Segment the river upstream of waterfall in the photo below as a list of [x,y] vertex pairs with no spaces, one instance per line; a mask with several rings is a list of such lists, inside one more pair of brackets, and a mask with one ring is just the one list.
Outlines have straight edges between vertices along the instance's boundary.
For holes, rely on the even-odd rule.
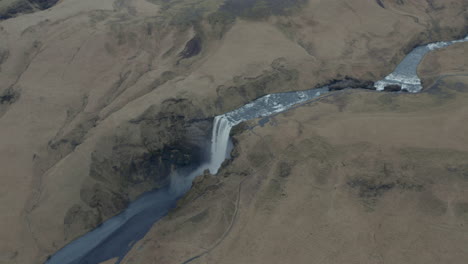
[[[95,264],[118,257],[118,264],[128,252],[136,241],[142,239],[156,221],[162,218],[175,206],[177,201],[190,189],[193,179],[207,169],[213,174],[216,174],[224,160],[229,159],[231,146],[229,136],[232,127],[242,122],[262,117],[267,117],[287,110],[296,105],[312,100],[330,92],[328,85],[320,88],[303,91],[280,93],[267,95],[251,102],[233,111],[215,117],[213,125],[210,162],[202,165],[191,171],[180,171],[171,175],[171,181],[170,185],[143,195],[138,199],[130,204],[127,209],[118,215],[106,221],[90,232],[72,242],[57,252],[47,260],[45,264]],[[397,85],[408,92],[416,93],[422,90],[421,81],[417,75],[417,67],[428,52],[449,46],[456,43],[468,41],[468,36],[463,39],[446,42],[439,42],[417,47],[406,56],[393,72],[380,81],[375,83],[376,91],[383,91],[388,85]]]

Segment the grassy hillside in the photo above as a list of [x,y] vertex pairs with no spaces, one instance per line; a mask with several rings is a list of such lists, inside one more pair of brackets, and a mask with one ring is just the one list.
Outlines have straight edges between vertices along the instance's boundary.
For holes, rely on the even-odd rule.
[[[0,163],[3,172],[0,178],[0,204],[8,213],[0,214],[0,220],[6,228],[0,229],[0,263],[40,263],[63,246],[119,212],[130,202],[143,193],[168,183],[170,173],[177,169],[191,167],[205,160],[213,116],[226,112],[268,93],[308,89],[348,76],[363,81],[375,81],[388,74],[413,46],[424,43],[455,38],[466,33],[465,0],[417,2],[407,1],[384,1],[384,8],[375,1],[355,0],[352,5],[343,0],[275,1],[225,1],[209,0],[159,1],[133,0],[64,0],[46,12],[37,12],[4,20],[0,24]],[[394,115],[393,111],[406,113],[422,105],[431,106],[450,101],[451,93],[442,94],[407,104],[392,96],[362,96],[365,100],[356,105],[351,116],[360,116],[372,106],[374,110]],[[359,192],[361,186],[375,186],[380,194],[380,183],[369,180],[370,175],[356,175],[354,191]],[[269,153],[257,153],[253,149],[242,153],[258,164],[270,158]],[[324,142],[317,151],[325,151],[338,144],[335,137],[323,140],[324,135],[312,138]],[[310,122],[306,117],[321,119],[308,107],[297,126]],[[265,197],[283,188],[282,178],[271,184]],[[382,184],[392,186],[395,191],[402,187],[397,176]],[[292,164],[278,165],[278,171],[287,173]],[[430,83],[437,82],[438,71],[432,68]],[[337,98],[337,104],[346,110],[346,99]],[[42,2],[29,2],[34,10],[40,9]],[[258,144],[253,138],[245,137],[247,143]],[[340,112],[330,105],[322,109]],[[315,147],[310,142],[303,146]]]

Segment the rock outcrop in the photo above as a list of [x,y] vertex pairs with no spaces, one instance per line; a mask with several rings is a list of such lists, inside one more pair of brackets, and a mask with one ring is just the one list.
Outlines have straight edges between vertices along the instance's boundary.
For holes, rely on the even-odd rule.
[[402,91],[402,89],[400,85],[388,85],[384,87],[384,91],[387,92],[397,92]]
[[343,80],[333,80],[329,85],[329,87],[330,91],[334,91],[346,89],[362,89],[373,90],[377,89],[374,86],[374,82],[370,81],[361,81],[353,78],[347,77]]
[[15,0],[11,1],[3,1],[0,5],[0,20],[8,19],[22,14],[34,12],[38,10],[44,10],[49,8],[55,5],[59,0]]

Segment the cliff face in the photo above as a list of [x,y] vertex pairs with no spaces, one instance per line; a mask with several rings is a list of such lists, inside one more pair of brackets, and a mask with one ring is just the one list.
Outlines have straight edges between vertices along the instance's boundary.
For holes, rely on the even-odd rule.
[[[192,167],[206,159],[206,143],[211,134],[211,118],[215,115],[231,110],[266,93],[306,89],[348,76],[361,81],[376,80],[390,72],[396,63],[415,45],[431,41],[455,38],[466,33],[466,14],[460,13],[465,1],[433,1],[417,4],[398,1],[382,1],[384,6],[365,0],[355,1],[352,6],[342,1],[224,1],[64,0],[44,12],[18,16],[0,22],[0,166],[2,170],[0,203],[9,213],[0,215],[1,222],[9,228],[0,228],[0,263],[40,263],[50,254],[121,210],[132,200],[144,192],[167,184],[169,174],[176,169]],[[48,1],[29,1],[28,5],[38,9],[48,7]],[[254,160],[261,159],[261,154],[252,156]],[[198,9],[192,8],[196,1]]]
[[[194,169],[208,158],[207,150],[211,135],[211,120],[201,119],[195,108],[186,100],[177,100],[169,99],[161,103],[161,108],[152,106],[140,116],[120,126],[118,130],[101,138],[91,153],[88,178],[84,181],[80,189],[80,196],[81,200],[67,210],[64,221],[64,230],[66,238],[71,237],[84,233],[104,220],[115,215],[127,207],[128,203],[143,193],[152,190],[157,189],[169,184],[169,175],[178,169]],[[90,222],[95,224],[90,226]]]

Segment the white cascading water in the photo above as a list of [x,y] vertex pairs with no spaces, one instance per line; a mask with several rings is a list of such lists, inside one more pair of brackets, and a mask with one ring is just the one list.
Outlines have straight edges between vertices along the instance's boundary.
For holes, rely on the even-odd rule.
[[[202,174],[207,169],[213,174],[217,173],[224,160],[229,157],[229,135],[232,127],[244,121],[273,115],[329,92],[328,87],[326,86],[321,88],[304,91],[273,94],[264,96],[233,111],[215,117],[213,125],[211,144],[211,155],[209,164],[203,164],[191,172],[176,172],[171,175],[171,183],[169,188],[164,189],[150,193],[131,203],[124,212],[108,220],[97,228],[69,244],[52,256],[45,264],[73,264],[85,262],[94,263],[99,262],[93,256],[86,256],[90,252],[102,252],[106,254],[120,250],[120,244],[127,245],[133,241],[134,237],[127,237],[128,233],[119,231],[131,229],[136,231],[131,234],[137,234],[148,231],[144,229],[146,225],[141,223],[142,219],[152,223],[160,218],[172,208],[172,204],[191,187],[192,180],[197,176]],[[419,92],[422,88],[420,80],[417,74],[417,67],[426,53],[456,43],[468,41],[468,36],[463,39],[446,42],[438,42],[415,48],[397,67],[394,72],[375,84],[378,91],[383,90],[386,85],[397,84],[411,92]],[[146,217],[134,222],[129,220],[142,215]],[[146,218],[158,211],[150,220]],[[116,257],[115,252],[106,257]],[[112,234],[113,238],[104,243]]]
[[468,36],[458,40],[443,42],[438,42],[432,43],[414,48],[400,63],[393,72],[388,75],[382,80],[376,82],[375,86],[378,91],[383,91],[387,85],[399,85],[401,89],[412,93],[416,93],[421,91],[423,87],[420,79],[417,72],[417,68],[423,59],[426,54],[432,51],[447,47],[454,44],[468,41]]
[[211,148],[211,158],[209,166],[209,170],[211,174],[216,174],[221,165],[225,159],[229,157],[229,153],[227,153],[228,149],[229,141],[229,136],[232,126],[231,122],[230,122],[225,115],[215,116],[212,133]]
[[[229,135],[232,127],[244,121],[256,118],[269,116],[286,110],[300,103],[316,98],[322,94],[329,92],[328,87],[326,86],[319,89],[315,89],[304,91],[270,94],[260,98],[237,109],[214,118],[211,143],[210,163],[202,165],[198,170],[209,169],[211,174],[216,174],[224,161],[229,158],[228,147],[229,149]],[[417,74],[417,67],[428,52],[446,47],[456,43],[464,42],[468,41],[468,36],[463,39],[445,42],[438,42],[418,47],[408,54],[392,73],[383,79],[375,83],[375,86],[378,91],[384,90],[385,86],[395,84],[408,91],[414,93],[421,91],[422,87],[421,81]]]
[[219,115],[214,118],[211,140],[210,160],[206,163],[201,164],[200,166],[192,171],[187,176],[186,172],[181,174],[176,171],[171,174],[170,188],[171,192],[178,196],[188,191],[194,178],[204,173],[204,171],[208,169],[211,174],[216,174],[224,161],[230,157],[228,152],[229,146],[229,137],[231,128],[240,122],[233,122],[229,120],[226,115]]

